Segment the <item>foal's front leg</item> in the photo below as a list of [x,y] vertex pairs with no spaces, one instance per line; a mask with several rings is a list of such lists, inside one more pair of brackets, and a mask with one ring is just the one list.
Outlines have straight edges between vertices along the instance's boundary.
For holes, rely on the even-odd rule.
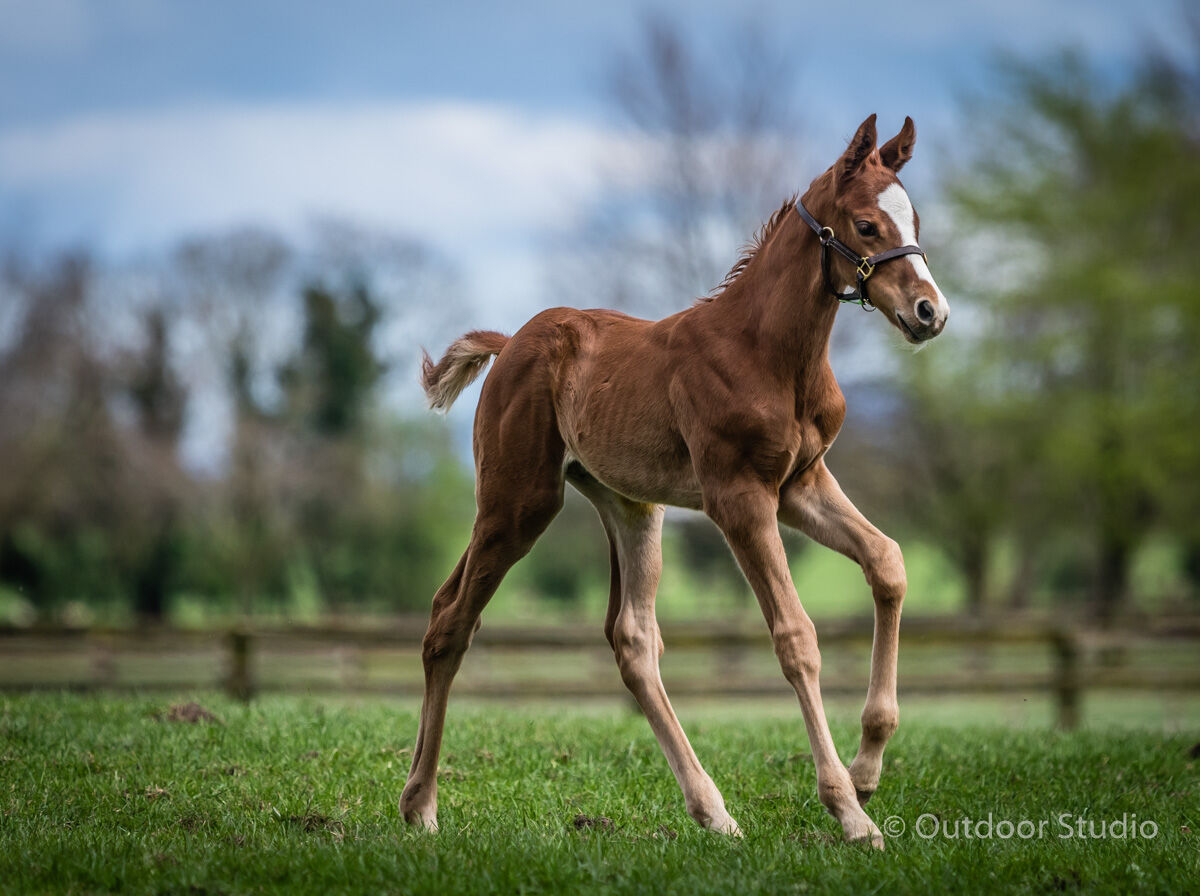
[[779,519],[787,525],[798,529],[816,541],[845,555],[859,563],[873,592],[875,608],[875,625],[869,686],[862,717],[862,738],[857,755],[849,769],[860,803],[865,804],[878,787],[884,749],[898,725],[897,668],[899,625],[902,604],[906,589],[906,574],[899,546],[868,522],[843,493],[822,459],[802,476],[788,485],[781,493]]
[[821,663],[814,626],[801,605],[793,583],[777,524],[778,498],[759,482],[726,482],[705,489],[705,510],[722,530],[757,597],[771,633],[772,640],[785,677],[795,689],[801,705],[816,768],[819,799],[842,826],[846,841],[865,842],[883,849],[883,835],[859,805],[851,778],[837,753],[824,712],[819,683]]

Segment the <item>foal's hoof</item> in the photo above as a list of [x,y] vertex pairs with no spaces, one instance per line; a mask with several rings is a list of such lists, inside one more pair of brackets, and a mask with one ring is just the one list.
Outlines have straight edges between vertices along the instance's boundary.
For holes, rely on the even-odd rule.
[[401,812],[405,821],[410,825],[415,827],[419,827],[430,833],[436,833],[438,829],[436,814],[436,810],[432,811],[414,808],[410,808],[406,811],[401,805]]
[[859,844],[883,851],[885,848],[883,835],[875,824],[867,818],[865,825],[855,825],[846,828],[844,837],[847,843]]
[[699,807],[690,806],[688,811],[691,816],[703,829],[729,836],[741,838],[743,835],[736,821],[728,813],[722,804],[717,806]]
[[723,819],[715,820],[704,825],[708,829],[721,834],[741,839],[743,834],[735,820],[726,813]]
[[865,806],[867,801],[873,796],[880,785],[880,770],[877,765],[873,768],[868,768],[865,763],[860,764],[856,757],[847,770],[850,774],[850,780],[854,787],[854,795],[858,800],[858,806]]
[[869,771],[858,763],[858,759],[849,766],[848,771],[855,790],[857,801],[862,808],[867,803],[876,791],[879,783],[879,768]]

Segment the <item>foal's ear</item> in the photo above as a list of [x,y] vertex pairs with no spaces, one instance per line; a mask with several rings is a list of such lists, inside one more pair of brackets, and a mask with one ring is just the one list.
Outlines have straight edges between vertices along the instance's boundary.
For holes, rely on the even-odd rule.
[[877,135],[876,128],[876,115],[872,113],[860,126],[845,152],[836,165],[837,186],[839,193],[846,187],[875,148]]
[[898,134],[881,147],[880,154],[882,163],[894,172],[899,172],[902,167],[911,159],[916,136],[915,127],[911,117],[906,117],[903,127]]

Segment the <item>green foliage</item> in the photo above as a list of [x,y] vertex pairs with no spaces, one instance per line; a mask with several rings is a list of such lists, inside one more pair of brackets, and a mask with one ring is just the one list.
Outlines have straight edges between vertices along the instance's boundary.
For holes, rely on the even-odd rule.
[[1114,82],[1078,55],[1066,54],[1038,64],[1009,60],[1001,66],[1006,86],[995,100],[980,105],[965,132],[975,137],[947,188],[955,223],[954,251],[939,253],[939,271],[956,301],[956,321],[944,341],[908,366],[899,463],[910,474],[896,490],[909,520],[947,549],[966,575],[982,605],[989,554],[1003,536],[1018,544],[1026,577],[1036,570],[1078,580],[1082,564],[1094,607],[1108,618],[1126,601],[1135,552],[1159,525],[1195,530],[1196,471],[1200,466],[1196,339],[1200,331],[1200,257],[1189,248],[1200,239],[1200,148],[1196,110],[1188,105],[1178,81],[1149,68]]
[[[1200,875],[1198,784],[1188,753],[1195,738],[1138,730],[1067,733],[905,720],[886,755],[882,786],[867,808],[879,824],[893,816],[907,826],[880,854],[839,843],[836,824],[820,805],[797,709],[784,717],[738,709],[727,715],[684,713],[683,724],[746,835],[738,841],[702,831],[686,814],[681,796],[644,718],[581,710],[451,709],[440,774],[440,834],[408,829],[396,810],[416,728],[416,713],[381,701],[344,703],[268,698],[246,708],[218,698],[204,701],[220,720],[194,724],[161,720],[170,701],[49,695],[0,698],[0,875],[6,893],[79,892],[206,892],[603,893],[868,892],[1186,892]],[[923,838],[913,833],[922,814],[948,821],[988,818],[1050,820],[1045,838]],[[1155,838],[1062,839],[1055,820],[1063,813],[1099,822],[1135,815],[1158,825]],[[852,710],[833,732],[844,749],[858,738]]]
[[563,608],[576,611],[581,610],[588,592],[608,592],[610,560],[608,542],[594,508],[581,496],[569,489],[563,509],[527,557],[513,573],[518,583],[525,582],[535,595]]
[[0,352],[0,458],[9,474],[0,485],[0,578],[21,615],[21,599],[45,618],[81,602],[114,622],[132,615],[156,620],[170,614],[174,595],[207,603],[216,615],[236,611],[279,612],[315,596],[326,608],[423,609],[465,543],[470,519],[470,481],[452,446],[447,427],[431,419],[411,424],[382,413],[377,389],[385,368],[375,345],[383,313],[380,300],[361,282],[336,290],[314,280],[297,291],[302,321],[298,343],[275,365],[262,355],[260,327],[205,278],[203,288],[221,297],[214,318],[231,315],[230,325],[216,334],[235,417],[228,469],[199,475],[183,468],[178,449],[190,394],[171,338],[178,316],[164,301],[139,312],[131,345],[108,349],[89,267],[70,258],[15,284],[26,301],[17,316],[21,335]]
[[474,513],[472,478],[458,460],[447,424],[434,418],[424,420],[396,422],[379,430],[372,438],[369,451],[370,494],[364,498],[361,517],[354,522],[359,534],[347,533],[348,545],[363,556],[360,564],[361,590],[354,593],[373,597],[377,605],[388,610],[428,611],[434,592],[451,571],[466,546]]
[[341,295],[320,284],[310,284],[302,290],[305,323],[302,344],[298,353],[281,368],[279,378],[287,399],[287,415],[322,435],[331,437],[353,435],[363,426],[384,367],[375,354],[372,342],[380,317],[380,309],[365,285],[358,284]]
[[[169,616],[177,595],[218,614],[306,609],[423,611],[465,547],[472,516],[471,477],[442,421],[396,418],[381,403],[382,379],[397,360],[380,356],[381,334],[400,318],[378,283],[413,285],[420,253],[351,229],[335,235],[311,276],[297,281],[292,249],[268,234],[248,232],[182,246],[155,299],[106,300],[86,259],[69,255],[39,270],[5,269],[7,295],[17,296],[17,335],[0,346],[0,582],[7,605],[53,617],[80,600],[109,618]],[[899,365],[877,416],[851,420],[831,459],[855,501],[912,552],[913,605],[947,606],[962,589],[969,609],[980,611],[1004,596],[1021,608],[1050,594],[1061,605],[1089,602],[1112,616],[1140,580],[1200,591],[1200,352],[1200,121],[1196,75],[1149,56],[1138,71],[1116,73],[1068,53],[1056,59],[1002,64],[1003,86],[963,124],[946,184],[953,228],[934,265],[956,308],[949,332],[927,351]],[[608,550],[591,508],[576,496],[497,596],[526,610],[600,614],[608,591]],[[678,614],[752,606],[744,582],[716,529],[700,519],[668,522],[665,587]],[[685,43],[668,28],[651,28],[644,61],[650,80],[621,82],[622,106],[642,128],[666,121],[685,155],[707,124],[677,128],[667,120],[696,98]],[[178,445],[196,388],[182,348],[204,332],[234,418],[226,466],[201,473],[183,467]],[[742,197],[734,218],[753,214],[782,156],[765,147],[668,203],[676,210],[725,195]],[[840,608],[843,591],[862,588],[860,571],[797,540],[788,545],[812,605]],[[656,277],[694,280],[707,252],[695,235],[680,232],[646,256],[656,274],[635,265],[617,291],[633,297]],[[284,302],[299,325],[287,346],[265,336],[290,333],[262,310]],[[1156,551],[1152,577],[1139,572],[1147,548]],[[746,134],[772,118],[757,107]]]
[[[698,515],[690,515],[675,522],[675,532],[679,549],[679,558],[694,579],[711,589],[732,594],[743,604],[748,604],[753,599],[750,590],[720,530],[708,518]],[[790,547],[798,547],[801,543],[790,539]],[[798,551],[793,551],[788,553],[793,560]]]

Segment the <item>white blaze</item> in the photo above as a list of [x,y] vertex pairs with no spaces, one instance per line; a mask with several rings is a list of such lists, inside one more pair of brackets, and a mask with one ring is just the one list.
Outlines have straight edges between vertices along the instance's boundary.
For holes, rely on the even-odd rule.
[[[895,225],[900,235],[900,245],[917,245],[914,209],[906,192],[899,183],[893,183],[880,193],[877,199],[880,209],[889,216]],[[947,312],[948,304],[933,278],[931,273],[923,256],[913,254],[906,257],[913,266],[919,278],[928,282],[934,291],[939,312]]]

